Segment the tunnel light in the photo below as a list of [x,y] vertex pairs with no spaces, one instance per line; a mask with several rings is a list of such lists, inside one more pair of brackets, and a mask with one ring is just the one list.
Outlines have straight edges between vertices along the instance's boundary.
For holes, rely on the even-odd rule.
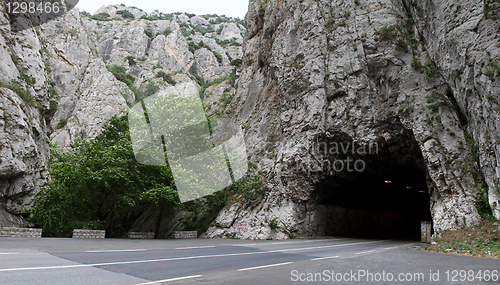
[[426,193],[426,191],[420,190],[422,191],[418,191],[418,193]]
[[409,190],[410,190],[414,189],[413,188],[409,186],[407,187],[405,188]]
[[385,184],[392,184],[392,181],[387,180],[383,182],[387,183]]

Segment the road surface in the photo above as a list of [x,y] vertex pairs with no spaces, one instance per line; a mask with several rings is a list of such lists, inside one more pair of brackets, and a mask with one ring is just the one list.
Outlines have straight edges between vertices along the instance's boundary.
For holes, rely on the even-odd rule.
[[299,239],[284,241],[255,241],[198,239],[190,240],[134,240],[116,239],[94,240],[56,239],[30,239],[0,238],[0,284],[191,284],[305,284],[499,284],[500,260],[423,252],[415,249],[416,242],[392,240],[371,240],[344,238],[313,239],[307,240]]

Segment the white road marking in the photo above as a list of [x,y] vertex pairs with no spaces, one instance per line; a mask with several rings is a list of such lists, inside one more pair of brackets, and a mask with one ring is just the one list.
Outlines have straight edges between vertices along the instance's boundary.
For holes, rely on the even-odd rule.
[[125,249],[123,250],[101,250],[85,251],[88,253],[98,253],[115,252],[135,252],[146,251],[146,249]]
[[76,268],[96,267],[101,266],[121,265],[146,263],[188,260],[208,258],[227,257],[234,256],[257,255],[273,253],[289,252],[294,251],[312,250],[357,245],[384,242],[383,240],[379,241],[361,242],[352,243],[321,246],[298,248],[284,249],[264,251],[252,252],[236,253],[224,254],[208,255],[194,256],[171,258],[132,261],[112,262],[105,263],[87,264],[66,265],[60,266],[46,266],[38,267],[16,268],[10,268],[0,269],[0,272],[22,271],[41,270],[59,269]]
[[254,243],[252,244],[234,244],[231,246],[253,246],[257,244]]
[[275,245],[286,244],[295,243],[293,242],[289,241],[291,242],[277,242],[265,244],[266,245]]
[[355,253],[356,255],[370,253],[375,252],[375,250],[369,250],[371,251],[367,251]]
[[21,253],[0,253],[0,255],[14,255],[19,254]]
[[384,250],[388,250],[397,248],[397,246],[392,247],[384,248]]
[[193,249],[198,249],[209,248],[213,248],[216,246],[201,246],[197,247],[188,247],[176,248],[176,250],[180,250]]
[[261,266],[246,268],[236,270],[238,271],[247,271],[251,270],[267,268],[279,266],[291,264],[294,262],[288,262],[284,263],[274,264]]
[[155,281],[138,284],[139,285],[149,285],[163,283],[175,281],[177,281],[202,277],[202,275],[192,275],[194,276],[189,276],[173,278],[169,279]]
[[315,261],[322,260],[330,259],[339,258],[339,256],[330,256],[332,257],[327,257],[317,258],[311,259],[311,261]]
[[304,243],[317,242],[333,241],[337,241],[339,239],[325,239],[321,240],[309,240],[303,241]]

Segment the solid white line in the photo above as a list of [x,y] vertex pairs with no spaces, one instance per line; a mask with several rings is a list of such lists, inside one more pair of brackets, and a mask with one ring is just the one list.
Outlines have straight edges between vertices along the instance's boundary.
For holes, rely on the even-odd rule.
[[183,280],[197,278],[203,276],[201,275],[193,275],[195,276],[190,276],[180,277],[168,279],[155,281],[138,284],[139,285],[149,285],[162,283],[174,281],[178,281]]
[[355,253],[355,254],[359,255],[360,254],[364,254],[368,253],[375,252],[375,250],[369,250],[371,251],[367,251]]
[[176,250],[194,249],[212,248],[216,247],[214,246],[201,246],[197,247],[188,247],[176,248]]
[[236,270],[239,271],[246,271],[266,268],[279,266],[291,264],[294,262],[288,262],[284,263],[274,264],[261,266],[246,268]]
[[252,244],[234,244],[231,246],[252,246],[257,244],[254,243]]
[[361,242],[352,243],[321,246],[298,248],[284,249],[252,252],[236,253],[224,254],[208,255],[194,256],[171,258],[144,260],[113,262],[106,263],[86,264],[67,265],[59,266],[34,267],[20,268],[10,268],[0,269],[0,272],[20,271],[41,270],[57,269],[78,268],[105,266],[117,265],[134,264],[147,263],[160,262],[173,261],[188,260],[208,258],[226,257],[235,256],[255,255],[275,253],[309,250],[315,250],[319,249],[340,247],[374,243],[383,242],[383,240],[379,241]]
[[135,252],[146,251],[146,249],[125,249],[123,250],[101,250],[85,251],[88,253],[98,253],[115,252]]
[[14,255],[19,254],[21,253],[0,253],[0,255]]
[[330,256],[332,257],[328,257],[316,258],[310,260],[312,261],[316,261],[320,260],[331,259],[337,258],[340,256]]

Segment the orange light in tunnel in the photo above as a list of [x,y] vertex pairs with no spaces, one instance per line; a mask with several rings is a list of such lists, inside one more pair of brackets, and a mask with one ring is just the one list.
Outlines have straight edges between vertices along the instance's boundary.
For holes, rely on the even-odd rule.
[[387,180],[383,182],[387,183],[385,184],[392,184],[392,181]]
[[414,189],[411,187],[406,187],[406,189],[410,190]]
[[420,193],[426,193],[426,191],[420,190],[422,191],[417,191]]

